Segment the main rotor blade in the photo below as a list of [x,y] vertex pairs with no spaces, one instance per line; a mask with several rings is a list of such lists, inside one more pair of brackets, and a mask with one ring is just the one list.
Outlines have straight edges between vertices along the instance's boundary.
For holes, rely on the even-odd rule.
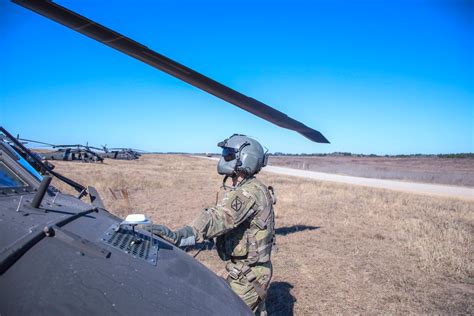
[[103,148],[99,148],[94,146],[88,146],[87,148],[96,150],[100,151],[104,151],[104,149]]
[[61,144],[63,145],[53,145],[53,148],[84,148],[87,147],[80,144],[73,144],[67,145]]
[[22,138],[19,138],[17,137],[18,140],[27,142],[28,143],[35,143],[44,145],[52,147],[56,146],[54,145],[49,143],[38,141]]
[[80,15],[59,5],[47,0],[12,0],[13,2],[55,21],[113,48],[169,74],[228,102],[259,117],[275,124],[281,127],[295,131],[315,142],[322,143],[329,143],[329,141],[319,132],[275,109],[257,100],[247,96],[199,73],[160,54],[139,43],[116,32]]

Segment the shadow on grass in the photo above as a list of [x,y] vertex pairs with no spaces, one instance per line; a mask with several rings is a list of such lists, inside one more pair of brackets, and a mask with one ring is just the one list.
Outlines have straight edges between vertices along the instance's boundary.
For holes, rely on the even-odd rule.
[[286,316],[294,314],[294,304],[296,300],[294,296],[291,294],[292,284],[285,282],[272,282],[268,290],[268,294],[266,300],[266,305],[267,311],[269,316]]
[[284,227],[280,227],[275,229],[275,233],[278,235],[286,236],[286,235],[298,232],[309,230],[316,230],[322,228],[318,226],[298,225],[292,225],[294,226]]

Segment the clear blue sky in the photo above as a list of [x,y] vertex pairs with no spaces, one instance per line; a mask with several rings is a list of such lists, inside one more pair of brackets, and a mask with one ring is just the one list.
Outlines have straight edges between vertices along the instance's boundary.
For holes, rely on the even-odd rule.
[[152,151],[218,152],[216,143],[235,132],[255,136],[272,151],[299,153],[343,151],[384,154],[474,152],[474,76],[473,71],[474,41],[473,2],[467,1],[236,1],[157,0],[151,1],[56,1],[149,47],[239,91],[266,103],[320,131],[331,141],[330,145],[313,143],[294,132],[279,128],[182,82],[67,28],[4,0],[0,1],[0,123],[15,134],[54,143],[84,143],[134,147]]

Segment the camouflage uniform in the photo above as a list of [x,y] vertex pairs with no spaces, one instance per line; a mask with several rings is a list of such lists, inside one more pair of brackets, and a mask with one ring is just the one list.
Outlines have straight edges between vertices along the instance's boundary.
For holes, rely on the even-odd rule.
[[230,286],[256,314],[265,314],[265,297],[272,276],[271,251],[274,239],[274,218],[273,205],[275,201],[272,189],[270,190],[253,176],[245,179],[234,188],[227,192],[222,201],[214,207],[206,209],[197,217],[191,225],[197,242],[216,237],[216,246],[220,258],[226,262],[226,269],[228,273],[227,280]]

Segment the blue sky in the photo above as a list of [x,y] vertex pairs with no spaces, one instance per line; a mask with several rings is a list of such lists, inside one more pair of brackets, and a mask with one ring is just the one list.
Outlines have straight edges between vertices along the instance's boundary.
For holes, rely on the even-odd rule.
[[300,1],[219,1],[163,0],[147,1],[55,1],[241,92],[257,99],[320,131],[331,141],[330,145],[313,143],[294,132],[279,128],[144,64],[58,24],[4,0],[0,0],[0,123],[15,134],[54,143],[86,143],[133,147],[153,151],[217,152],[216,143],[235,132],[254,136],[273,152],[309,153],[342,151],[383,154],[474,152],[474,43],[473,4],[468,1]]

